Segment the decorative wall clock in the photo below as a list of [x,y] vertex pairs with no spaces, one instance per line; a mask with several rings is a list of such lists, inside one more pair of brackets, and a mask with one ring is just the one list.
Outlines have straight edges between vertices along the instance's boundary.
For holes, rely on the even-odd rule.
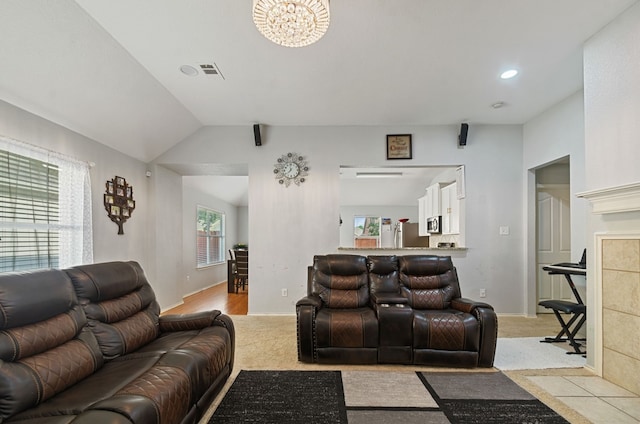
[[135,202],[133,199],[133,191],[132,186],[128,185],[125,178],[117,176],[106,182],[106,191],[104,195],[104,204],[107,214],[112,221],[118,225],[118,235],[124,234],[123,227],[124,222],[130,217],[135,207]]
[[279,183],[287,187],[293,182],[298,185],[306,181],[306,177],[308,176],[309,167],[303,157],[295,153],[288,153],[278,158],[274,168],[274,174]]

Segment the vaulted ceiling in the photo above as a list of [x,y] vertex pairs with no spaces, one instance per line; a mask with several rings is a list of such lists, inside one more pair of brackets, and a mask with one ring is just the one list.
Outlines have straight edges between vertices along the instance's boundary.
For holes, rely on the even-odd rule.
[[[265,39],[256,29],[251,18],[252,0],[1,0],[0,5],[0,99],[62,125],[147,163],[204,125],[370,125],[489,124],[522,124],[582,88],[582,43],[637,0],[331,0],[331,24],[325,37],[309,47],[293,49],[279,46]],[[500,80],[500,72],[515,67],[521,74],[510,80]],[[185,64],[200,70],[196,76],[187,76],[179,70]],[[203,74],[200,65],[213,65],[218,74]],[[500,109],[491,105],[502,102]]]
[[[636,1],[632,0],[393,0],[331,0],[331,25],[325,37],[311,46],[296,49],[280,47],[262,37],[251,20],[252,0],[27,0],[1,0],[0,5],[0,99],[37,114],[143,161],[150,161],[203,125],[250,125],[257,122],[272,125],[403,125],[472,123],[513,124],[523,123],[582,87],[582,43]],[[186,76],[178,69],[183,65],[198,66],[209,63],[219,68],[219,75]],[[520,74],[512,80],[501,80],[498,75],[507,68],[519,68]],[[491,104],[504,101],[504,107],[495,110]]]

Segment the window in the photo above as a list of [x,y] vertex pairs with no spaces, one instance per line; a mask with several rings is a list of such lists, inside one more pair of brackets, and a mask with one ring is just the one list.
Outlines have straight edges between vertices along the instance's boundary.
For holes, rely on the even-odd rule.
[[88,165],[11,139],[0,137],[0,272],[5,272],[47,268],[63,268],[92,262],[91,211]]
[[197,232],[196,236],[197,250],[197,267],[203,267],[214,264],[224,262],[225,258],[225,215],[220,212],[200,206],[197,206]]
[[373,248],[380,247],[380,230],[381,218],[379,217],[363,216],[354,216],[354,247],[359,248]]

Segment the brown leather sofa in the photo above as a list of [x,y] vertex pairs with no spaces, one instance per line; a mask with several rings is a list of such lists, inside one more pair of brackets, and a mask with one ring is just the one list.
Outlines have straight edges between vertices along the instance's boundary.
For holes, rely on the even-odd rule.
[[297,319],[298,359],[303,362],[354,364],[370,364],[381,363],[460,367],[492,367],[497,339],[497,317],[491,305],[462,298],[456,270],[450,256],[420,255],[398,256],[368,256],[335,254],[314,256],[313,266],[309,267],[308,295],[296,303]]
[[0,423],[74,424],[129,423],[196,423],[225,384],[233,368],[235,335],[233,324],[229,317],[216,311],[162,317],[153,291],[137,262],[111,262],[76,267],[65,270],[48,270],[0,275]]

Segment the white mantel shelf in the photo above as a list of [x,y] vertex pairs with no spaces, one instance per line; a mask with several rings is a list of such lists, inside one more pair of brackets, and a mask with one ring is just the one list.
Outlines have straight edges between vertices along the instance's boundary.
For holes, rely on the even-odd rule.
[[630,184],[578,193],[576,197],[588,199],[592,206],[592,212],[595,214],[604,214],[640,211],[640,182]]

